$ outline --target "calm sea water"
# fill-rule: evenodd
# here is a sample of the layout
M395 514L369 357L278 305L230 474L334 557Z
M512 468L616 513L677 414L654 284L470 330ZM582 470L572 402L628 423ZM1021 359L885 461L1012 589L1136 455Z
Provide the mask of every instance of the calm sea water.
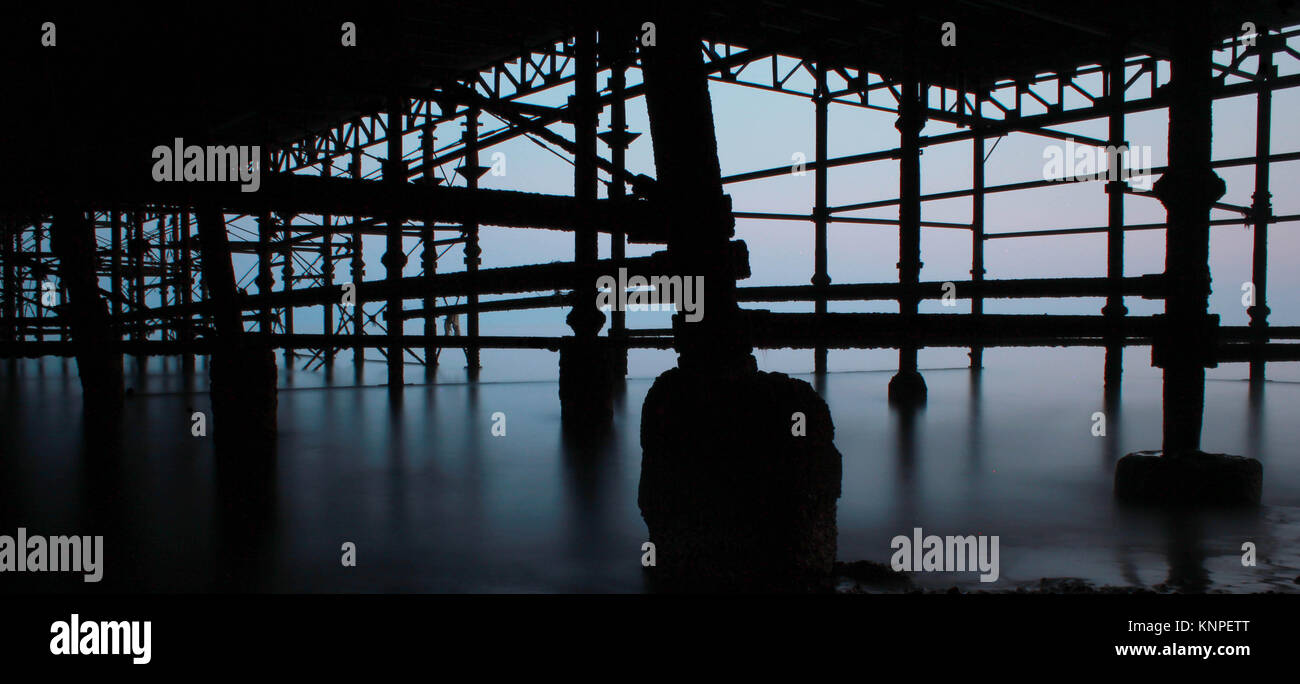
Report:
M671 353L633 352L631 376L617 400L614 433L598 448L576 448L561 438L554 353L486 352L481 383L463 381L463 356L447 351L437 383L408 386L396 403L382 386L382 364L368 364L359 385L345 354L333 371L281 371L279 451L268 482L248 483L248 500L217 505L212 439L191 437L191 411L210 411L206 392L189 392L176 360L153 360L142 375L127 365L135 395L127 404L127 441L120 455L83 436L75 362L52 359L0 363L0 534L104 534L105 581L86 585L75 575L5 573L3 591L538 592L643 592L640 545L648 536L637 506L640 407L655 374L673 362ZM1294 368L1270 366L1273 379L1252 399L1240 365L1214 369L1207 383L1204 449L1255 456L1265 464L1264 506L1255 512L1176 515L1124 509L1111 496L1114 462L1126 452L1159 447L1160 382L1144 347L1127 350L1121 409L1107 416L1107 436L1092 436L1093 412L1103 410L1101 349L989 349L982 374L957 367L957 356L921 357L929 387L929 405L911 416L892 411L885 402L891 352L833 352L831 373L815 383L831 407L844 464L839 516L839 559L889 562L891 538L920 526L927 535L999 535L1001 580L982 586L973 573L917 573L921 586L975 589L1033 587L1044 577L1080 577L1096 584L1234 591L1300 591L1300 383ZM759 353L760 367L785 370L810 365L810 352ZM341 566L341 544L356 544L357 567ZM1242 567L1242 543L1257 545L1257 566ZM494 412L506 415L506 436L491 436ZM424 370L412 365L407 381L424 382ZM207 388L202 361L192 386Z

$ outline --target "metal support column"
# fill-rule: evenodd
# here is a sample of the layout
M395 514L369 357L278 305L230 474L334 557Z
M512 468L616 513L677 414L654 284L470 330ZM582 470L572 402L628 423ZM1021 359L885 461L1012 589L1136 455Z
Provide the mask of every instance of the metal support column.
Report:
M815 289L815 313L821 320L827 312L826 288L831 282L828 274L827 251L828 211L827 207L828 181L828 115L829 97L826 80L827 70L823 61L819 60L816 72L816 90L813 99L815 107L815 154L817 161L815 172L815 184L813 217L815 233L814 258L814 274L811 281ZM815 374L824 374L827 370L828 349L820 340L814 351Z
M972 234L971 241L972 259L971 278L976 290L971 296L971 314L976 319L983 315L984 301L982 289L985 273L984 261L985 233L985 136L983 132L981 120L983 101L983 93L976 93L975 106L975 122L972 127L975 135L972 139L972 201L971 220ZM975 343L970 350L970 367L975 370L982 369L983 347Z
M404 383L404 320L402 316L403 300L395 287L387 297L385 311L387 334L387 382L390 392L400 390ZM405 98L395 96L390 99L387 115L387 153L383 170L383 180L389 187L397 189L406 182L402 148L405 107ZM395 214L386 218L386 250L382 258L386 280L395 286L401 279L407 260L403 247L403 219Z
M1105 187L1108 204L1107 245L1107 277L1109 284L1107 300L1102 310L1109 327L1104 366L1104 392L1108 411L1117 408L1121 388L1124 344L1123 319L1127 313L1122 292L1122 282L1124 275L1124 206L1127 184L1125 177L1124 152L1129 149L1125 131L1125 102L1126 82L1124 49L1120 45L1113 53L1105 74L1105 85L1108 104L1109 149L1108 168L1109 175Z
M1163 443L1166 454L1185 453L1199 449L1203 415L1205 367L1213 364L1213 338L1217 331L1217 318L1208 315L1208 299L1211 288L1209 268L1209 215L1212 205L1224 194L1225 184L1210 166L1212 129L1211 94L1211 42L1206 28L1190 27L1176 36L1172 43L1169 119L1169 167L1153 189L1167 209L1166 262L1166 309L1162 337L1155 346L1155 362L1164 372Z
M363 379L365 352L363 343L364 329L364 302L359 292L354 291L354 299L352 311L353 358L355 378L359 382ZM360 215L352 215L352 229L350 237L352 250L350 264L350 274L354 288L362 282L365 274L362 235L360 231ZM360 148L353 148L350 166L352 180L359 183L362 178L362 156Z
M610 129L600 136L610 148L612 166L617 172L626 168L626 149L636 135L627 132L625 92L628 42L617 43L602 31L602 54L609 52L610 72L608 86L611 99ZM610 314L609 337L617 341L619 346L612 350L612 363L614 372L620 377L625 377L627 373L628 349L621 345L626 338L626 312L618 307L612 307ZM611 233L611 257L616 263L626 257L626 235L615 225ZM616 174L612 174L608 192L609 200L617 202L626 197L626 183ZM619 36L624 33L616 31L612 35Z
M467 297L467 333L468 339L464 348L468 376L472 379L476 379L480 368L480 355L478 343L479 333L479 297L474 281L481 262L481 251L479 245L479 224L475 221L463 223L464 251L464 260L471 284L471 290ZM465 149L465 158L460 170L470 190L477 190L479 178L485 170L479 166L479 151L478 128L479 109L471 105L467 111L463 138Z
M437 294L430 293L422 300L425 312L423 330L426 340L426 345L424 351L426 379L435 379L439 356L439 350L435 338L437 334L437 317L428 313L437 307ZM435 121L431 115L424 122L421 132L421 162L424 185L431 188L438 184L438 180L434 173L435 131ZM423 217L424 226L421 265L423 274L429 277L437 273L436 220L431 211Z
M325 213L322 217L322 237L320 249L322 264L321 284L325 286L334 285L333 232L333 216ZM332 372L337 346L337 340L334 315L335 302L325 301L322 305L322 330L325 337L325 346L323 350L323 361L327 373ZM332 174L332 159L325 157L321 163L321 176L328 179Z
M898 264L900 283L899 309L903 328L910 333L913 329L919 306L917 287L921 268L920 243L921 204L920 193L920 133L924 125L922 86L913 74L904 75L900 90L899 115L896 126L900 134L900 147L899 260ZM917 370L918 343L911 334L907 334L899 350L899 370L889 384L889 399L890 403L909 404L924 403L927 393L925 381Z
M294 253L292 223L294 216L282 214L283 229L280 234L281 246L281 256L283 260L281 273L282 291L287 292L292 291L295 271L293 264ZM291 304L283 308L283 333L287 336L291 336L294 332L294 310ZM291 344L286 344L283 351L285 368L292 369L295 352Z
M1270 186L1271 111L1271 81L1275 76L1276 68L1273 64L1273 40L1265 27L1258 30L1257 44L1258 58L1255 169L1255 187L1250 215L1253 227L1252 279L1254 291L1254 303L1248 309L1253 340L1260 350L1268 341L1268 317L1270 310L1267 303L1268 249L1268 233L1272 212ZM1250 362L1250 378L1253 383L1261 382L1265 376L1265 363L1258 355Z

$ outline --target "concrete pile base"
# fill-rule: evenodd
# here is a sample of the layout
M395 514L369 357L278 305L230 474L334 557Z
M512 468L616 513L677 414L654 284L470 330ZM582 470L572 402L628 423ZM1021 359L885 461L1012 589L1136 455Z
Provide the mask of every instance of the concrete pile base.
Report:
M827 405L808 383L778 373L748 372L727 376L693 374L674 368L660 375L647 395L642 415L641 438L643 454L639 504L656 549L657 565L649 570L654 589L673 591L806 591L822 586L834 568L837 540L836 502L840 494L841 456L833 444L834 428Z

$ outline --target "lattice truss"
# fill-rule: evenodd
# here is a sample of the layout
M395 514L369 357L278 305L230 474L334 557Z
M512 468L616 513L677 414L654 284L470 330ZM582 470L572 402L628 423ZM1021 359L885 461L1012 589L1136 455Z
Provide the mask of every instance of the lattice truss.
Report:
M569 40L534 48L401 104L400 131L390 130L391 112L376 111L312 133L272 151L269 172L372 180L384 178L392 134L401 136L400 174L408 184L473 188L488 168L481 163L494 146L523 136L573 164L579 145L550 127L573 120L572 104L545 106L527 101L541 92L563 92L575 82L575 46ZM1111 64L1096 64L1022 80L923 88L924 117L957 125L957 132L922 137L922 147L1024 133L1105 147L1112 142L1060 131L1058 126L1108 117L1118 100L1127 114L1167 107L1167 63L1151 55L1136 55ZM94 211L101 287L121 334L130 341L181 342L194 339L209 327L193 216L174 208L154 207L144 211ZM366 281L365 237L389 235L391 227L382 215L247 215L226 215L239 289L251 294ZM700 45L712 80L842 105L897 114L901 95L898 80L848 65L828 64L732 45L705 42ZM0 289L13 341L58 340L66 334L56 303L63 301L57 260L49 247L50 216L9 217L3 223L3 276ZM1216 99L1296 87L1300 82L1300 26L1259 35L1255 47L1225 40L1214 59ZM398 228L411 273L433 274L447 253L459 245L466 258L451 271L478 266L476 226L408 218ZM324 362L352 338L387 332L386 303L372 300L351 306L339 301L323 307L325 326L319 342L294 345L308 367ZM898 219L854 217L854 212L899 204L899 198L814 208L807 214L773 214L736 209L736 217L898 225ZM644 92L635 52L618 65L625 79L600 78L599 103L635 98ZM1300 215L1272 215L1266 205L1240 206L1222 203L1212 225L1260 225L1296 222ZM438 334L438 316L479 313L459 297L429 293L422 309L402 312L403 318L424 317L426 335ZM653 186L653 179L639 176L598 154L594 161L607 188L629 186L634 196ZM292 305L246 315L247 329L290 336L295 332ZM978 240L1109 231L1114 225L985 235L977 224L929 221L921 226L976 231ZM813 295L807 286L742 288L742 301L809 300ZM922 202L1022 190L1050 183L1039 180L922 195ZM897 148L808 162L809 170L898 158ZM725 177L724 184L739 183L789 173L789 164ZM601 134L608 148L627 145L635 135L611 130ZM1216 168L1259 165L1255 156L1214 161ZM426 363L439 348L405 349L415 363ZM1269 154L1264 164L1300 160L1300 151ZM536 306L555 306L562 294L537 300ZM1161 229L1161 224L1123 226L1121 230ZM1043 296L1029 286L1018 296ZM609 75L611 63L600 64L601 75ZM1125 184L1123 192L1149 196Z

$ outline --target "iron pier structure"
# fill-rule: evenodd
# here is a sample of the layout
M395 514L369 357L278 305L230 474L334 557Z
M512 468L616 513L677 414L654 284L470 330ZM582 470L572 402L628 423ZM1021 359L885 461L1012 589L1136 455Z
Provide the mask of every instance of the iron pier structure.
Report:
M820 373L832 348L898 349L891 400L914 404L926 398L916 352L925 347L966 347L975 369L989 347L1091 345L1107 349L1107 392L1118 394L1123 347L1148 344L1165 377L1165 451L1198 448L1206 367L1248 363L1252 380L1263 381L1268 363L1300 361L1300 327L1269 322L1269 276L1269 232L1294 226L1300 216L1272 211L1274 165L1300 162L1300 150L1274 150L1271 133L1300 122L1271 104L1275 93L1300 86L1300 11L1292 1L1240 1L1189 12L1178 2L1046 4L1026 0L652 3L647 5L455 0L368 8L195 9L144 18L77 8L5 10L0 182L0 357L75 356L89 409L111 421L123 391L123 357L211 358L213 392L231 392L226 409L273 432L275 367L330 368L341 354L354 365L382 362L394 392L436 366L441 348L461 348L474 376L483 349L547 349L561 353L560 401L586 427L599 424L607 384L626 374L627 349L677 349L682 370L742 368L754 348L808 348ZM1095 176L1108 195L1105 225L1005 231L985 220L992 196L1026 196L1059 180L986 184L985 159L1004 136L1027 136L1106 149L1114 169L1127 145L1126 116L1144 111L1168 114L1168 164L1146 170L1155 187L1141 191L1129 177ZM779 214L733 204L730 188L797 171L788 164L722 176L708 88L715 81L806 99L816 143L799 172L814 175L814 203L801 213ZM634 329L623 312L597 310L595 280L623 268L634 273L705 276L706 317L666 329ZM1080 234L1106 235L1105 276L1000 280L986 271L985 250L998 241ZM734 226L749 220L779 221L807 233L815 264L807 283L746 287L751 265ZM1253 301L1246 326L1223 325L1208 310L1210 234L1243 225L1253 231ZM180 139L187 145L257 148L258 187L252 192L237 182L159 182L152 150ZM499 145L529 138L572 163L573 193L547 194L481 188ZM832 282L828 272L828 230L837 223L881 231L881 244L898 245L898 279L891 282ZM571 261L484 269L479 236L482 226L561 231L574 237ZM1245 96L1256 101L1255 154L1231 159L1211 155L1214 102ZM831 157L829 112L839 107L887 112L896 130L855 132L898 142L871 152ZM837 205L828 201L828 177L838 169L881 163L898 165L898 195ZM921 232L929 228L969 235L970 277L946 282L922 280ZM526 309L554 309L573 330L567 337L481 335L482 316ZM923 192L923 152L944 146L969 147L970 188ZM986 301L1006 298L1104 300L1095 315L986 314ZM1164 235L1165 270L1133 276L1125 271L1125 236L1137 230ZM1228 204L1219 170L1253 171L1250 205ZM653 143L656 176L628 171L627 149L641 135ZM1125 220L1127 197L1162 204L1167 220L1151 224ZM896 301L897 313L831 313L831 302ZM927 204L966 201L969 221L926 220ZM946 296L969 301L969 313L922 313L920 304ZM629 131L627 106L644 98L651 130ZM1061 129L1082 122L1104 122L1108 134L1093 140ZM1131 315L1125 298L1163 301L1163 314ZM773 313L760 307L773 302L803 302L809 313ZM632 244L659 246L650 256L628 257ZM450 317L464 317L457 335L438 327ZM322 325L304 326L302 312L317 308ZM58 29L55 45L43 45L46 21ZM952 132L930 133L926 123L950 124Z

